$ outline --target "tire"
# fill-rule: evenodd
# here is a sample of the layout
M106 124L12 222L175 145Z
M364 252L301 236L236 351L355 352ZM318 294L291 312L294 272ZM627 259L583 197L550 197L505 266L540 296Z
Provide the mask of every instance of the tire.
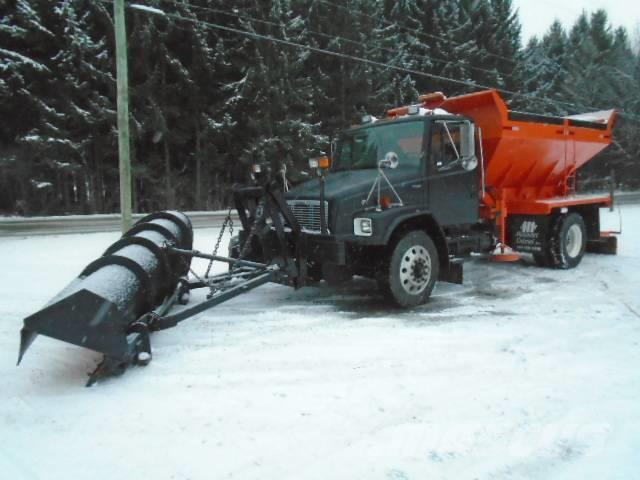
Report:
M380 279L380 285L390 299L397 305L403 308L411 308L425 303L431 294L439 274L439 263L438 252L432 239L423 231L410 231L400 238L395 244L390 253L384 277Z
M558 269L571 269L576 267L581 261L585 253L587 242L587 233L585 224L582 216L576 213L560 216L553 222L549 242L548 262L550 267Z

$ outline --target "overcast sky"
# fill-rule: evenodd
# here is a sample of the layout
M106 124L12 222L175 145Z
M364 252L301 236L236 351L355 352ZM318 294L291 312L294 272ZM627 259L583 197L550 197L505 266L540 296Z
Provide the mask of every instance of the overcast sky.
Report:
M520 18L523 25L523 42L526 43L531 36L543 34L557 17L564 25L572 25L583 9L591 12L600 8L606 10L612 23L617 26L622 25L628 28L633 37L636 33L640 20L640 0L514 0L514 5L520 12Z

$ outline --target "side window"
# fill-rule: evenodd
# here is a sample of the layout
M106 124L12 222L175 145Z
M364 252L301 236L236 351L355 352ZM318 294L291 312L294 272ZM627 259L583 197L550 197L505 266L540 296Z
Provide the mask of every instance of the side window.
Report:
M399 163L398 168L405 168L418 169L422 165L425 125L423 121L413 121L394 125L388 128L381 128L377 129L380 148L379 152L382 157L388 152L393 152L397 154L399 158Z
M431 155L432 163L437 171L447 171L454 167L460 163L461 155L462 122L451 122L439 121L434 123L432 131L431 150Z
M353 157L355 161L352 165L356 168L366 168L370 166L376 165L378 155L376 143L371 141L371 138L366 135L358 135L353 138Z

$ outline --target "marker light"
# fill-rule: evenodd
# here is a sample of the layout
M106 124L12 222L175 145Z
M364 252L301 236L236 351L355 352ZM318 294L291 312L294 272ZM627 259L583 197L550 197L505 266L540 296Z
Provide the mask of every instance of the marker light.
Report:
M322 157L311 159L309 161L309 167L312 169L326 169L330 168L330 158L326 156L322 156Z
M420 102L422 102L424 108L430 109L434 109L439 107L446 101L447 97L441 92L436 92L424 95L419 97Z

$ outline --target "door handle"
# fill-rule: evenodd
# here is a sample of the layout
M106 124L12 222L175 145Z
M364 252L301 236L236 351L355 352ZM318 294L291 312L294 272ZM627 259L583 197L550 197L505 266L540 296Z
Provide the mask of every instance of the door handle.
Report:
M415 190L423 188L423 185L421 184L412 184L411 187L413 189L417 189Z

